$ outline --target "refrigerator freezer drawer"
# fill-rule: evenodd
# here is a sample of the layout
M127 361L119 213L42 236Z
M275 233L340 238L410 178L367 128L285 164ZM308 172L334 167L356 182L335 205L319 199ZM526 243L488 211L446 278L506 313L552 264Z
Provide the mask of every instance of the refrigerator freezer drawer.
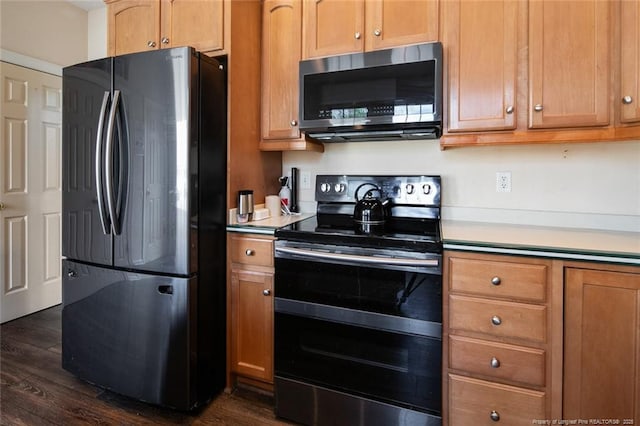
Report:
M189 409L198 403L196 386L195 365L190 364L194 359L196 323L195 318L195 306L196 278L178 278L126 272L82 264L64 260L62 265L64 274L62 324L63 368L83 379L106 389L147 402L182 409Z

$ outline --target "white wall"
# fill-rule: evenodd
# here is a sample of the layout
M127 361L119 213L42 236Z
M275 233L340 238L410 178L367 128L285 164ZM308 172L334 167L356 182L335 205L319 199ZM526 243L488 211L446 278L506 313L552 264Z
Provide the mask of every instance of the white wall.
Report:
M87 24L87 12L64 1L0 0L0 48L26 56L62 66L66 66L87 60L88 29Z
M326 144L324 153L290 152L283 155L283 171L290 173L291 167L297 167L302 172L310 172L314 183L316 174L436 174L442 175L443 195L443 218L478 221L635 231L640 233L640 141L573 144L563 144L460 148L441 150L437 141L411 141L407 142L382 142ZM497 171L510 171L512 175L512 193L496 193L496 175ZM299 196L302 211L315 211L314 190L301 190Z
M99 59L107 56L107 20L106 7L88 11L88 37L87 52L88 60Z

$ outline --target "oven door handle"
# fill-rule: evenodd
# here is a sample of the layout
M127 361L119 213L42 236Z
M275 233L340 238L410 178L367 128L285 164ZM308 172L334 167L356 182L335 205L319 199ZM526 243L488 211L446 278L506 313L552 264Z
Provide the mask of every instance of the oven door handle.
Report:
M439 266L439 259L414 259L355 255L350 254L323 252L311 250L289 247L276 247L275 251L281 253L306 257L320 259L349 261L357 263L381 265L407 266L420 267Z

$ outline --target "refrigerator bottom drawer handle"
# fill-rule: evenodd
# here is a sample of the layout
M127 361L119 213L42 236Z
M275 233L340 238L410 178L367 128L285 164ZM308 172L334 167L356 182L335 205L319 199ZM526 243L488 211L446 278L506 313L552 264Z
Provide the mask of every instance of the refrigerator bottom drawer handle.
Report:
M158 286L158 292L162 294L173 294L173 286L167 285L160 285L162 286Z

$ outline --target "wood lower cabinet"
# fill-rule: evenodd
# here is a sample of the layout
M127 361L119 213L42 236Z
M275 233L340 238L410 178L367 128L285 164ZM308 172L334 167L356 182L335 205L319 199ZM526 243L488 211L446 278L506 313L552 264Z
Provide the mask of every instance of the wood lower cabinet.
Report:
M439 19L438 14L439 0L304 0L303 9L303 59L318 57L367 51L438 40Z
M117 55L154 49L166 48L182 46L191 46L201 52L211 52L224 49L224 10L225 0L106 0L108 6L107 10L108 30L108 55Z
M323 152L324 148L322 144L306 141L299 128L299 88L298 65L301 58L302 16L302 0L264 0L262 7L262 62L261 97L262 114L261 118L262 134L260 149L264 151L306 150Z
M230 371L234 378L248 378L256 381L251 384L264 387L260 384L272 385L273 381L273 305L274 283L273 258L273 238L247 234L229 233L228 238L228 252L230 265L229 300L230 323L229 327L230 339Z
M538 419L560 418L560 404L552 402L558 386L552 372L560 373L558 366L553 364L559 333L553 333L552 320L562 310L554 306L562 302L554 294L552 261L544 259L449 251L445 255L444 271L443 350L444 403L443 421L450 425L483 424L490 425L498 421L507 424L529 424Z
M568 419L616 419L622 424L640 424L640 268L624 268L603 270L576 267L566 268L565 301L564 388L563 415ZM589 265L596 269L599 265Z

